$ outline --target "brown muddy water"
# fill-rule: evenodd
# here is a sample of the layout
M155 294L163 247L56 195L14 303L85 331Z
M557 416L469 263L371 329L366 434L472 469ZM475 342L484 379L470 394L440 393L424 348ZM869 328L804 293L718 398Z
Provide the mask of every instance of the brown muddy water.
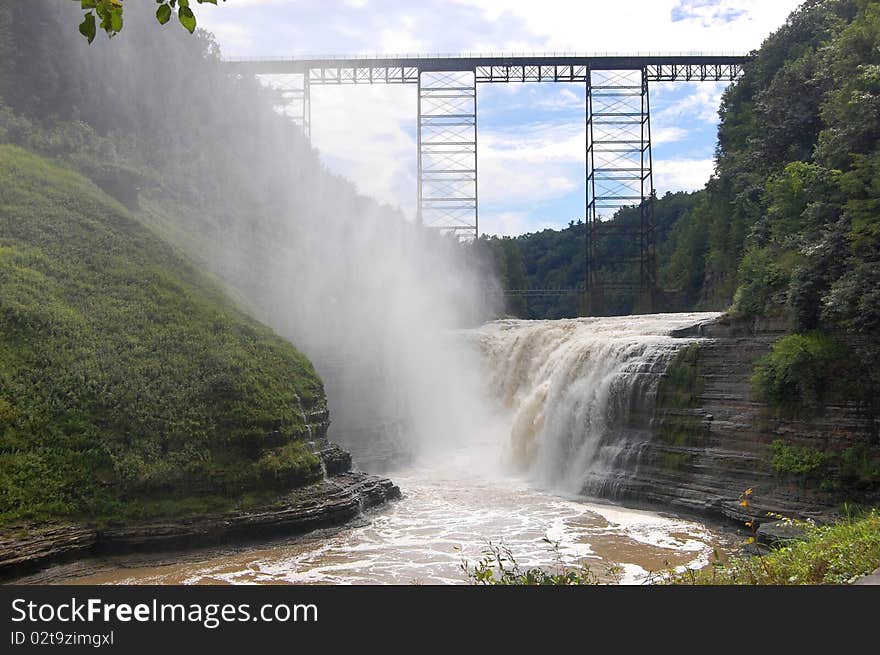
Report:
M450 458L444 467L413 468L390 475L403 489L404 498L381 509L370 511L345 527L267 543L147 556L123 556L89 560L47 571L31 581L73 584L461 584L469 582L461 564L477 562L489 543L505 543L521 566L587 565L602 578L610 580L609 567L619 567L621 584L643 584L651 573L675 567L704 567L712 560L714 550L729 551L737 539L728 532L690 520L537 490L524 479L474 468L472 460Z

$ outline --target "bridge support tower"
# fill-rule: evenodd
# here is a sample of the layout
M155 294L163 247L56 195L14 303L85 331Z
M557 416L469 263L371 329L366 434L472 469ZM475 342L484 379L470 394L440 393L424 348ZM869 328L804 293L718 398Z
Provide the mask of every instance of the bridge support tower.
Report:
M454 235L462 239L479 238L477 166L477 106L476 79L474 71L437 72L419 72L418 87L418 181L417 216L419 223Z
M604 296L600 278L600 265L618 267L628 277L622 283L638 289L637 303L639 312L653 312L657 282L656 265L656 235L654 215L653 161L651 143L650 100L647 69L634 70L591 70L586 81L586 172L585 291L584 311L588 316L604 313ZM639 221L618 220L614 226L607 222L618 210L628 206L637 207ZM638 243L638 257L624 249L614 250L615 243Z

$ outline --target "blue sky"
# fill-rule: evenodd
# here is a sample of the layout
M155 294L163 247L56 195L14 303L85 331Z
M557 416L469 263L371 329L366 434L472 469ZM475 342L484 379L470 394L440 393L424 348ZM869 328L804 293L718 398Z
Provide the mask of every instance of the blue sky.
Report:
M391 0L230 0L216 8L200 4L199 24L215 34L226 56L290 56L322 54L579 52L676 53L682 52L743 53L755 48L800 4L797 0L624 0L608 1L432 0L406 2ZM516 234L565 225L584 216L584 89L582 85L550 84L487 84L478 86L480 209L481 232ZM352 179L362 192L414 214L416 189L416 91L414 86L313 87L313 143L329 168ZM718 107L724 85L712 83L652 84L651 94L654 147L654 183L658 192L699 189L712 174Z

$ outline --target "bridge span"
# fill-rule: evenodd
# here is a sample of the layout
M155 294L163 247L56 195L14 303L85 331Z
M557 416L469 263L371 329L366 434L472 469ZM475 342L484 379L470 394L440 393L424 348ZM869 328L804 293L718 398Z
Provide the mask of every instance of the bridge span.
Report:
M265 58L227 60L227 65L238 73L281 77L287 98L295 107L293 118L311 138L311 87L315 85L408 84L417 86L417 219L420 224L465 238L479 238L477 85L489 83L565 82L586 85L584 116L586 131L584 282L587 306L601 303L602 287L599 279L598 224L624 206L639 206L640 222L630 236L639 243L640 289L646 309L653 305L651 298L657 288L653 172L649 86L651 82L705 81L735 81L751 57L744 55L617 55L537 54L533 55L383 56L363 57ZM619 262L614 253L603 252L602 262Z

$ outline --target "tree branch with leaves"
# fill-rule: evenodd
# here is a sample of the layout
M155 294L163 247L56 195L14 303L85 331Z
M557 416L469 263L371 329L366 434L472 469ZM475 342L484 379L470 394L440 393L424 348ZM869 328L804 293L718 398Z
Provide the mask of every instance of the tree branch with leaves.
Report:
M80 3L84 13L83 21L79 26L80 33L91 43L94 39L98 29L102 30L111 38L120 32L123 28L123 0L73 0ZM176 12L179 23L189 32L193 34L197 25L196 17L191 7L191 0L156 0L157 5L156 18L159 23L163 25L169 22ZM217 4L218 0L194 0L199 4Z

